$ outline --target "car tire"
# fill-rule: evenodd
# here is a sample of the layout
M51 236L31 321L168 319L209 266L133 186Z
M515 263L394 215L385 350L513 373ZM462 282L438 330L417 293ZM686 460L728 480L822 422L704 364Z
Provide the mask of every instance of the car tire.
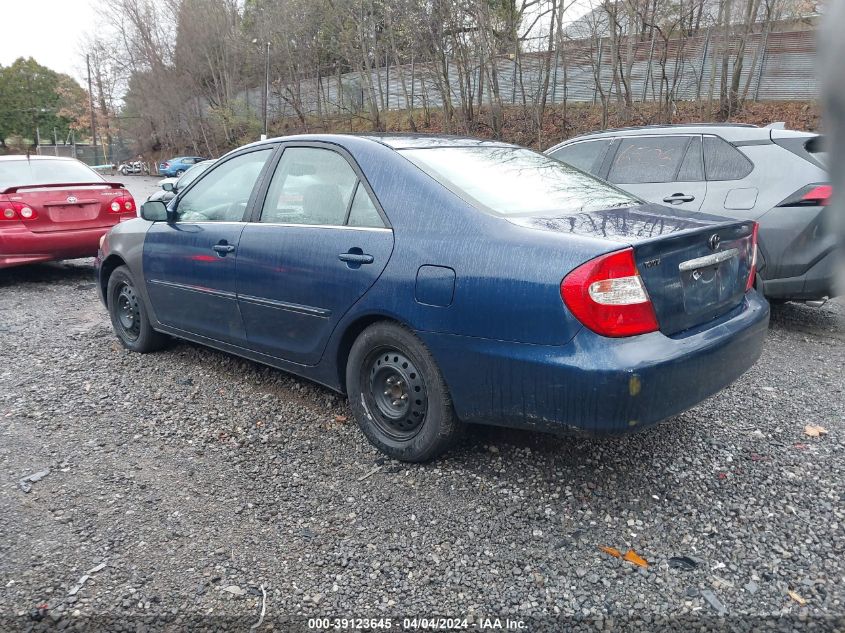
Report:
M147 353L161 349L167 341L166 335L157 332L151 327L147 309L138 291L133 277L127 266L116 267L109 278L107 286L107 306L113 328L118 339L125 348L138 353Z
M419 339L407 328L392 322L379 322L368 327L356 339L350 351L346 371L346 386L352 411L362 431L374 446L391 458L408 462L423 462L438 456L455 444L464 426L456 417L449 392L441 373L430 353Z
M175 177L179 177L185 173L185 171L184 169L180 169L175 172Z

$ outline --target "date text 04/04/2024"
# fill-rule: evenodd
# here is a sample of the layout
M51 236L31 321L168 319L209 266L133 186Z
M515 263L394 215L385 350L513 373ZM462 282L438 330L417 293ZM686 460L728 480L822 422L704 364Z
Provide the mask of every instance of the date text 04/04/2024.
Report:
M471 622L466 618L411 617L401 619L401 628L408 630L465 630L469 629L486 630L523 630L527 627L523 620L512 620L508 618L482 618L475 622ZM351 630L362 629L371 630L380 629L387 630L400 627L400 621L396 621L392 618L308 618L308 629L315 630Z

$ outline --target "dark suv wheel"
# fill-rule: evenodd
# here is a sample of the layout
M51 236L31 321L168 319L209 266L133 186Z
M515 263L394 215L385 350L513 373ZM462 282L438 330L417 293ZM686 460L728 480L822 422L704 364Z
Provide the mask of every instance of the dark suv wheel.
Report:
M350 405L361 429L373 445L392 458L412 462L426 461L439 455L451 447L457 438L462 426L455 416L447 387L432 356L419 339L407 329L395 323L381 322L370 326L359 335L352 347L347 363L346 382Z
M114 331L123 346L135 352L144 353L155 351L162 348L167 340L166 336L153 330L150 323L146 308L136 286L128 267L124 265L116 268L109 277L106 294L108 310Z

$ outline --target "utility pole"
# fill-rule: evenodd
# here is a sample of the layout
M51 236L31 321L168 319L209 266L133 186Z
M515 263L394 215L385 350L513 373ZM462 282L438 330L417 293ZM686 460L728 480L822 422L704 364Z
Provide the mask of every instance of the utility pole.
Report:
M265 70L263 102L263 131L261 140L266 140L268 133L268 113L269 91L269 70L270 48L270 41L266 42L265 55Z
M92 86L90 60L90 55L86 54L87 76L89 95L89 100L91 120L92 144L94 151L94 164L97 165L97 139L96 126L95 111L94 107ZM104 163L105 161L105 155L104 157Z

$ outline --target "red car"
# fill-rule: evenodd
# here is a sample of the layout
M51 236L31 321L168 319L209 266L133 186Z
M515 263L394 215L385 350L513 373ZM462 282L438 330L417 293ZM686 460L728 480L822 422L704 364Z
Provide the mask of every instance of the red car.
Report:
M94 256L97 252L100 238L113 226L122 221L136 217L136 202L122 184L109 182L82 162L69 158L38 156L0 156L0 268L54 260Z

